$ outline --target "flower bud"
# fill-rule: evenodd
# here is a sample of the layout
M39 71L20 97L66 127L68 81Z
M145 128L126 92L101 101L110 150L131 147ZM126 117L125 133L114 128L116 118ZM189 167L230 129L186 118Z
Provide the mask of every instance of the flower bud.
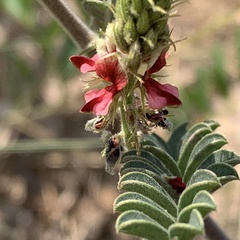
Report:
M116 5L116 13L124 22L128 22L127 21L130 15L130 11L129 8L130 4L130 0L117 0Z
M116 46L114 42L113 35L113 29L114 25L113 23L109 23L107 26L105 33L106 33L105 39L106 45L106 46L108 53L111 53L116 51Z
M165 39L166 44L167 43L169 38L170 38L170 33L168 25L165 25L162 33L159 33L157 37L159 41L160 39L161 41Z
M149 0L142 0L142 9L149 10L147 9L152 9L152 7L150 3L149 4Z
M135 26L134 22L132 18L129 18L124 27L124 29L123 34L125 39L128 44L129 45L130 45L137 40L138 36Z
M142 10L140 17L137 20L137 25L136 23L137 30L140 35L144 35L150 28L148 13L146 10Z
M172 0L155 0L155 5L160 7L166 11L166 12L170 10L171 6L174 1Z
M128 58L127 65L129 69L133 71L137 71L142 61L141 46L139 42L140 41L136 41L131 45L130 50L128 56Z
M139 17L143 8L142 1L143 0L132 0L131 2L130 11L132 15L136 18L140 18Z
M124 52L128 52L129 47L127 43L124 38L123 32L124 28L124 22L122 20L118 19L118 20L114 22L113 33L114 33L114 37L116 44L116 45L120 50Z
M158 11L153 11L153 13L152 11L150 15L149 13L149 20L150 24L153 24L157 22L164 17L164 14Z
M91 131L95 133L98 133L104 130L107 124L106 119L104 117L100 116L97 117L87 121L86 125L85 126L85 130L87 131Z
M162 35L165 30L167 24L167 20L169 19L166 18L164 19L163 19L154 24L154 29L155 33L157 36L158 37Z
M143 47L143 51L144 53L148 53L154 49L156 45L157 41L157 35L153 29L151 28L144 37L143 36L144 41L142 45Z

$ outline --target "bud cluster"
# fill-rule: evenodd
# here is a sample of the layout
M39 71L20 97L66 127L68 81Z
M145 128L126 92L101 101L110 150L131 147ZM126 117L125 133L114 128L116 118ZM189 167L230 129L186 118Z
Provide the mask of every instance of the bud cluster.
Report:
M134 43L138 42L141 46L140 54L143 54L143 57L148 56L155 50L159 47L159 44L163 45L169 43L170 34L169 29L167 25L169 14L173 0L157 0L153 1L145 0L117 0L116 5L116 19L114 23L114 37L117 47L123 52L127 53L131 51L131 47Z

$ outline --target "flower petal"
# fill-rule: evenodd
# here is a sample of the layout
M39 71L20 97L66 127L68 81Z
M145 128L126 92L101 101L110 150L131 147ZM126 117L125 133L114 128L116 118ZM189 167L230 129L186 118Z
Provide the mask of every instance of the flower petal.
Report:
M114 95L115 95L119 92L114 91L116 90L111 86L105 88L100 90L96 89L88 91L85 95L86 104L82 107L81 111L84 112L92 112L96 115L101 115L103 116L108 114L110 104L112 103Z
M115 89L119 91L120 90L126 86L127 82L127 77L119 65L118 59L117 56L113 55L105 57L104 57L98 60L95 65L97 75L109 82L113 83Z
M142 85L146 88L149 107L153 109L161 109L167 106L175 106L180 105L182 104L179 98L179 94L177 88L169 84L160 84L160 83L153 79L150 78Z
M162 52L153 65L145 72L144 79L146 79L150 78L151 74L157 72L161 69L166 65L166 54L167 54L166 52Z
M95 63L99 58L99 56L97 54L90 58L84 56L76 55L70 57L69 60L83 73L89 72L91 71L95 71Z

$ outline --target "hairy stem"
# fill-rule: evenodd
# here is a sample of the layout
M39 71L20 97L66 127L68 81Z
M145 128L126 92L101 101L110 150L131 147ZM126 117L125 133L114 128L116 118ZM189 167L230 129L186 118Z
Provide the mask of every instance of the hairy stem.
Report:
M132 134L130 130L129 132L129 125L127 119L128 116L127 116L125 111L124 108L123 102L121 102L120 109L120 114L121 126L123 134L123 136L126 146L128 149L132 149L131 143L130 139L132 138Z
M211 240L230 240L230 239L216 223L210 216L208 216L204 219L205 225L205 230L207 237Z
M87 47L90 42L95 39L95 33L87 27L85 23L69 8L63 0L37 0L41 5L47 9L54 18L55 18L65 31L70 37L76 45L82 49Z

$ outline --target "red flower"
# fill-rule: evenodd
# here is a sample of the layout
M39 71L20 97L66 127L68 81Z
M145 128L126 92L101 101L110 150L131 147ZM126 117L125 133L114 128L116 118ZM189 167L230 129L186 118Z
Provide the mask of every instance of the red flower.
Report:
M161 109L167 106L177 106L182 104L179 98L179 94L177 88L169 84L161 84L157 81L151 78L151 74L157 72L161 69L166 65L166 54L167 53L163 52L161 54L155 62L145 73L143 78L144 82L143 85L146 89L147 93L147 97L148 103L150 108L155 109Z
M83 73L89 72L91 71L95 71L95 63L99 58L99 56L97 54L90 58L84 56L80 56L78 55L72 56L70 57L70 61Z
M186 187L186 185L183 181L182 183L182 178L180 177L176 177L174 178L170 178L169 177L168 182L172 187L173 189L177 191L178 194L182 193Z
M118 94L121 90L121 89L125 87L127 83L127 77L120 67L117 57L115 55L105 56L101 58L97 55L94 55L91 59L83 56L74 56L70 57L70 61L78 68L79 68L82 73L93 71L107 83L112 85L106 87L102 89L96 89L90 90L85 93L85 98L86 104L82 107L81 112L92 112L97 115L108 115L109 107L113 100L114 96Z

